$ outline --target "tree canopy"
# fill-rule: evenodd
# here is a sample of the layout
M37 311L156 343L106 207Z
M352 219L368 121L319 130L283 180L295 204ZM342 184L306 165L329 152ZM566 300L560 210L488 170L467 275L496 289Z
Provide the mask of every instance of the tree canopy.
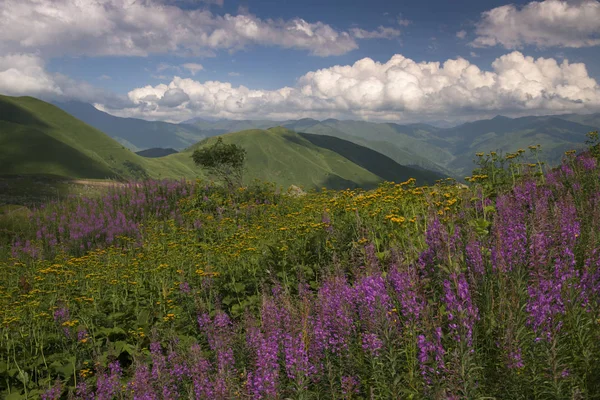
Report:
M211 146L201 148L194 151L192 157L196 165L200 166L208 170L210 174L219 179L223 180L230 190L236 185L241 185L246 157L246 150L240 146L233 144L225 144L220 136L215 143Z

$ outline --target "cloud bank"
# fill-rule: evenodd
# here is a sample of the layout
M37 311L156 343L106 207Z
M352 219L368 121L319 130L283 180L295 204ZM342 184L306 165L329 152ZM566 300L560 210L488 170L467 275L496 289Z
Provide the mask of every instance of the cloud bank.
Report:
M475 47L500 46L509 49L519 49L526 45L533 45L539 47L567 47L576 48L596 46L600 45L600 1L590 0L576 1L546 0L541 2L532 2L520 9L511 4L495 8L482 14L482 19L476 24L476 31L477 37L470 44Z
M308 22L300 18L285 20L262 19L250 14L240 15L216 15L207 10L184 10L168 3L152 0L1 0L0 4L0 24L3 28L0 52L5 54L19 52L36 53L44 58L67 55L110 56L147 56L151 54L176 54L184 56L209 56L220 50L234 52L253 45L276 46L307 51L311 55L324 57L344 54L358 48L357 39L384 38L395 37L399 32L392 28L381 27L373 32L361 30L353 34L337 30L322 22Z
M498 114L513 115L600 111L600 85L588 75L585 65L564 60L560 63L551 58L532 58L515 51L494 60L489 71L484 71L463 58L451 59L444 62L416 62L399 54L382 64L365 57L352 65L336 66L309 72L302 76L295 87L285 87L275 90L255 90L225 82L211 81L204 82L176 77L168 84L141 87L130 91L128 97L135 107L122 109L106 104L102 107L115 115L180 121L196 116L205 116L238 119L254 119L258 118L277 119L311 117L316 118L332 117L398 121L424 121L433 116L457 120L472 119ZM170 100L176 89L178 101Z

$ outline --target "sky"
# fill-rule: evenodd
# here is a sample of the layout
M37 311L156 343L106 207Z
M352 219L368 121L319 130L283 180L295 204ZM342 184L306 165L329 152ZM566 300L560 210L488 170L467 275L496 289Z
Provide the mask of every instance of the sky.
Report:
M263 119L332 118L406 123L443 121L456 123L502 115L511 116L600 112L600 0L517 2L489 0L386 0L4 0L0 0L0 94L15 96L29 95L50 101L80 100L116 116L179 122L194 118Z

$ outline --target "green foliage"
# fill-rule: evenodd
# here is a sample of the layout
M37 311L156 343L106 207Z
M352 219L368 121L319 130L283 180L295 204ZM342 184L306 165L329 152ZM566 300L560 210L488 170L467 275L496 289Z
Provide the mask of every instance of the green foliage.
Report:
M600 139L598 131L592 131L587 134L586 146L587 145L588 147L590 152L596 159L600 160Z
M215 143L211 146L195 150L191 157L195 164L207 169L213 175L224 181L229 189L233 190L235 186L241 186L245 162L247 153L245 149L235 144L225 144L220 136Z

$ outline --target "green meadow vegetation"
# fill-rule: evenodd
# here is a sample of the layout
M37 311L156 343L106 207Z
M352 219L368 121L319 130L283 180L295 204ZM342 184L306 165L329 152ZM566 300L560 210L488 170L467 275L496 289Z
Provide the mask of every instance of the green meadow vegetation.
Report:
M478 165L464 186L449 178L428 186L417 186L413 178L397 183L385 182L370 190L358 189L285 192L273 184L256 182L228 189L205 180L142 180L113 186L94 196L74 196L61 201L51 201L29 211L3 240L0 282L0 396L10 400L28 398L59 399L234 399L391 399L592 399L600 397L600 232L598 132L589 134L588 150L563 154L563 163L550 170L539 159L538 145L502 155L498 152L477 154ZM303 158L314 169L303 171L307 175L326 169L345 179L376 179L363 172L329 161L327 151L313 149L310 139L280 128L247 132L248 167L251 173L252 144L292 142L285 157ZM357 175L340 175L349 169Z

